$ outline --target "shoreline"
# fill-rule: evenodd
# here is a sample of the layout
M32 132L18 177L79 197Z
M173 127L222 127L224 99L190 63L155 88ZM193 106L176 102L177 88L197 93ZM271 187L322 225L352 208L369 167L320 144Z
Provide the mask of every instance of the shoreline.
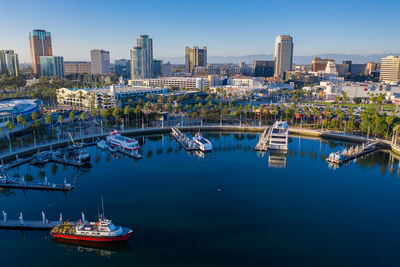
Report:
M400 146L393 145L389 141L361 136L338 133L330 132L322 132L319 130L305 128L289 127L289 134L300 136L321 138L324 139L330 139L355 143L360 143L374 140L376 141L380 141L382 148L388 149L394 153L400 156ZM266 127L254 126L222 125L205 125L203 126L182 126L177 128L183 131L196 131L200 130L205 131L242 132L255 133L262 133ZM39 150L48 150L50 147L55 148L61 147L71 143L71 139L66 139L47 143L29 147L9 153L0 154L0 159L4 161L12 160L13 157L20 156L30 155L35 153ZM140 128L126 129L120 132L121 134L137 136L138 135L162 134L169 133L171 128L169 127L159 128L153 127L155 128ZM81 137L74 140L82 140L90 144L99 138L103 138L108 135L108 131L101 133Z

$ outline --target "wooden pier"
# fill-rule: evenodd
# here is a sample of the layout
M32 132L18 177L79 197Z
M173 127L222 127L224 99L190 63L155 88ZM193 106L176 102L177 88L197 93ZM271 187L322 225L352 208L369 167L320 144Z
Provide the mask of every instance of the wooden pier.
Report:
M269 133L270 129L271 128L266 128L262 134L260 136L256 146L254 150L259 151L267 151L269 147L270 135Z
M171 136L177 141L179 145L187 151L192 151L199 150L199 148L194 141L190 139L187 135L183 133L176 127L171 127Z
M358 146L351 147L348 149L346 149L341 152L340 151L332 153L326 159L329 163L333 163L339 165L355 159L362 156L373 152L377 150L379 144L378 140L373 142L363 143L362 145Z

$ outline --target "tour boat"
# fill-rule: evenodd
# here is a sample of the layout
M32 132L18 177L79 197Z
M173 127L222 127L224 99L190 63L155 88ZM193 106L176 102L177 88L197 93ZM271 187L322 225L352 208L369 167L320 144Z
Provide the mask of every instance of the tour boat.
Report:
M126 151L130 151L139 150L139 142L135 139L123 136L116 130L115 130L111 132L110 133L106 138L108 144L118 149Z
M287 122L283 121L276 121L274 124L270 133L269 144L269 149L274 150L287 150L288 148L288 139L289 131Z
M211 151L212 149L212 143L201 135L199 131L193 138L193 140L196 144L199 147L200 151L204 152Z
M117 226L112 223L112 221L105 218L104 215L100 216L98 222L90 222L86 221L83 212L82 214L82 219L77 222L63 222L56 226L51 230L51 234L53 238L60 239L74 240L96 242L111 242L122 241L126 240L131 236L133 231L131 229L121 226Z

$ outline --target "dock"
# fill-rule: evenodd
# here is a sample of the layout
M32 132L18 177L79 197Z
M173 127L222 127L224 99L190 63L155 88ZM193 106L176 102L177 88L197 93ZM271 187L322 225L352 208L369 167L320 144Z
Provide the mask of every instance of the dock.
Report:
M186 134L182 133L177 127L171 127L171 136L177 141L179 145L187 151L192 151L199 150L199 149L195 142L189 138Z
M116 150L115 151L123 154L137 159L141 159L142 157L142 156L136 149L136 153L132 151L131 152L130 154L129 151L127 151L118 147L114 147L113 145L112 149Z
M271 128L266 128L262 134L261 134L254 150L257 151L267 151L269 147L270 135L269 133L270 129Z
M57 191L70 191L75 187L72 185L68 185L48 184L32 184L24 183L26 184L10 183L0 183L0 188L10 189L14 189L33 190L38 190Z
M4 170L9 170L16 167L29 162L34 158L32 157L22 158L18 158L17 156L17 159L4 166Z
M52 156L50 160L53 162L57 163L66 164L64 165L69 165L77 167L81 167L87 165L91 165L88 163L80 161L70 160L64 158L60 158L55 156Z
M49 183L46 176L42 183L27 183L24 178L25 177L21 177L13 178L15 177L8 178L7 174L0 176L0 188L13 189L17 189L38 190L61 191L70 191L74 188L74 184L68 184L64 178L64 184L57 184Z
M44 212L42 210L42 220L26 220L26 222L23 218L22 212L21 211L18 220L8 220L7 214L6 212L2 211L3 215L3 219L1 220L0 221L0 229L17 230L50 230L62 222L62 214L60 214L60 220L56 221L48 221Z
M4 222L5 221L0 221L0 229L4 229L25 230L50 230L56 226L60 223L59 221L55 221L47 222L43 223L42 221L24 221L22 225L19 220L11 220L10 221Z
M330 154L328 158L325 159L330 163L338 164L339 165L355 159L362 156L373 152L377 150L377 145L380 143L376 141L372 141L374 142L363 143L362 145L357 146L353 146L349 148L342 151L334 152Z

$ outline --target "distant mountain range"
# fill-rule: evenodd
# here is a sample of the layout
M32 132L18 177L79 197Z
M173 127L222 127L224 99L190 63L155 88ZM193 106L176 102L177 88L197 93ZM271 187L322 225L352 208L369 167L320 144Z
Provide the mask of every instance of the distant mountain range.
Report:
M373 54L368 55L348 54L335 54L322 54L310 56L294 56L294 63L299 64L311 64L312 60L316 57L334 59L336 63L341 63L345 60L349 60L353 63L366 63L370 61L376 62L380 62L381 58L385 57L389 55L399 55L400 53ZM224 64L232 63L236 64L243 61L249 64L253 63L253 60L273 60L273 55L258 54L258 55L232 56L208 56L208 63L213 64L219 63ZM161 58L165 63L169 61L173 64L184 64L185 60L184 57L173 57L169 58Z

